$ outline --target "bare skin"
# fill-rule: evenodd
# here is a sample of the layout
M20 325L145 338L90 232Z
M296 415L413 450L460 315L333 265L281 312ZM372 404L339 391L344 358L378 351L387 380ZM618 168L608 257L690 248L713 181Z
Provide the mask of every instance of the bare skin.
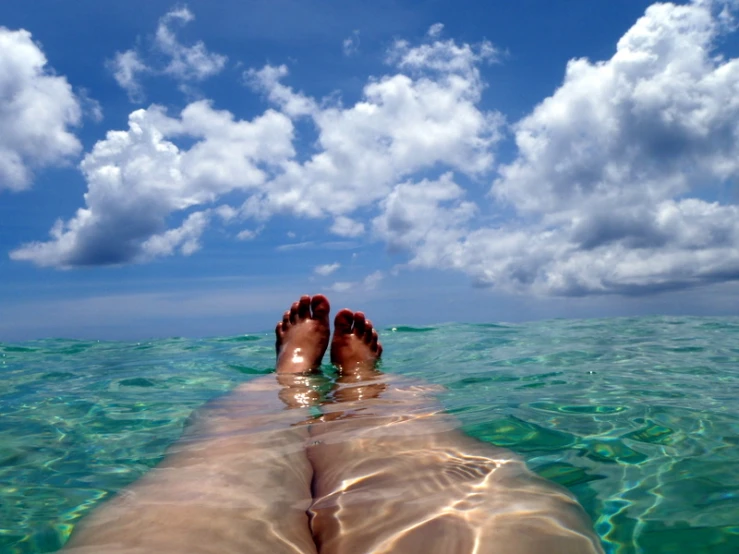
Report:
M298 302L293 303L290 309L284 312L282 321L278 323L275 330L277 357L276 371L278 374L307 372L319 368L330 338L329 318L330 306L328 300L322 295L317 295L312 298L307 295L303 295Z
M294 553L316 553L306 512L312 501L310 488L313 472L305 452L305 444L309 437L305 421L311 417L306 408L316 402L317 396L305 374L319 367L329 340L329 302L321 294L312 298L305 296L292 305L276 328L277 365L276 374L242 384L231 393L210 403L197 412L183 439L171 447L166 457L159 466L87 517L73 534L64 551L79 553L186 553L241 554L247 552Z
M336 317L330 359L341 371L330 401L322 406L323 416L315 420L306 409L317 404L318 396L310 384L309 373L318 367L329 343L329 302L321 295L302 298L287 310L276 328L276 375L250 381L198 411L186 433L157 468L88 517L68 542L68 551L80 553L241 553L245 552L336 553L388 552L554 554L602 553L583 510L566 491L530 473L511 452L483 444L459 432L455 421L442 413L429 394L430 387L410 385L376 370L383 349L376 331L362 313L343 310Z
M344 310L337 315L331 350L332 362L342 371L333 394L334 404L324 404L322 422L311 426L312 443L307 452L314 470L313 493L315 499L310 509L312 534L321 554L398 553L594 554L603 552L586 514L567 491L531 473L512 452L480 442L460 432L456 421L442 413L429 394L430 387L414 386L382 374L375 368L383 349L371 324L362 314Z

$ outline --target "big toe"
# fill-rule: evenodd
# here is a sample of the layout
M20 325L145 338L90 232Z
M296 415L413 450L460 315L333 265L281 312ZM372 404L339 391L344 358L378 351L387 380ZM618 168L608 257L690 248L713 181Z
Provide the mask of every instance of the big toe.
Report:
M348 309L342 309L336 316L334 322L334 328L335 334L344 335L348 335L352 333L352 327L354 320L354 313Z
M311 302L311 307L314 320L325 321L328 325L328 318L330 311L330 304L327 298L323 294L319 294L312 297Z

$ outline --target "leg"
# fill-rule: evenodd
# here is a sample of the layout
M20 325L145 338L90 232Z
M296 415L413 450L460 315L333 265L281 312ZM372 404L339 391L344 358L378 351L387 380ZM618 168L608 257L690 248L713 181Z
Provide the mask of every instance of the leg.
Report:
M183 438L172 447L160 465L84 520L67 545L71 552L142 553L238 553L251 552L316 553L306 512L311 502L312 469L305 453L308 427L301 424L308 418L307 407L318 400L305 373L319 366L329 339L328 301L321 295L311 298L305 296L288 311L277 327L277 357L276 375L248 382L197 412Z
M407 385L374 369L381 352L376 332L362 314L345 310L337 314L331 360L341 369L335 404L325 406L324 422L310 426L313 441L307 452L314 469L314 501L310 511L312 532L321 554L348 553L425 553L590 554L603 552L585 513L567 491L531 473L513 453L480 442L459 432L453 419L443 414L424 389Z

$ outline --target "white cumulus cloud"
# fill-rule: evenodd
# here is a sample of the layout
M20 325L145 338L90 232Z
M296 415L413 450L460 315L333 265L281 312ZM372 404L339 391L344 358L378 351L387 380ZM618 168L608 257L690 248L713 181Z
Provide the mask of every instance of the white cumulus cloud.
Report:
M11 30L0 26L0 189L22 190L31 186L33 169L63 163L69 158L78 154L82 146L70 129L81 122L82 109L79 101L65 77L55 75L48 66L46 57L40 47L33 41L30 33L24 30Z
M336 262L336 263L320 265L314 268L314 272L319 275L323 276L327 276L333 273L340 268L340 263Z
M226 56L210 52L201 40L189 47L179 42L172 28L173 23L185 24L195 20L194 15L185 6L171 11L161 18L156 33L155 40L156 46L170 58L169 62L163 71L180 80L190 80L201 81L220 72L224 67L227 60Z
M131 102L139 103L144 101L145 95L140 79L140 75L168 75L180 83L181 88L187 90L186 82L200 82L221 72L226 65L227 57L209 50L201 40L190 46L181 43L175 32L175 26L184 25L194 20L195 16L185 5L170 11L160 18L153 40L148 51L143 53L138 48L116 53L113 59L106 63L116 81L127 93ZM163 54L164 62L160 61Z
M384 278L384 274L380 271L375 271L360 281L341 281L333 283L327 290L333 292L342 293L353 289L357 291L367 291L376 289L379 284Z
M140 74L152 71L146 64L142 62L138 54L135 50L128 50L124 52L117 52L113 60L109 61L107 65L112 72L116 82L127 92L131 102L139 102L143 101L144 97L142 86L138 78Z
M443 33L444 25L441 23L435 23L429 28L427 33L429 37L436 38L441 35L442 31Z
M200 101L188 105L178 118L169 117L163 108L156 106L131 113L128 131L112 131L85 156L81 168L88 183L84 206L69 222L58 221L51 231L51 240L24 245L10 254L13 259L33 261L36 265L63 267L140 262L178 250L186 256L197 250L199 237L209 221L206 212L190 214L177 229L167 230L167 223L171 216L198 206L213 204L221 195L237 190L249 191L267 182L271 166L294 154L292 143L293 126L286 116L270 110L251 121L235 120L230 112L214 110L208 102ZM179 138L193 139L195 143L188 149L180 148L172 141ZM229 216L228 210L218 207L215 212L222 218Z
M363 223L360 222L345 216L336 216L330 230L333 234L344 237L357 237L363 235L365 231L365 227Z
M632 294L739 279L739 207L711 200L739 175L739 59L722 57L715 46L735 27L732 3L698 0L688 4L655 3L621 38L610 60L572 59L567 65L561 85L511 128L516 149L511 161L495 168L494 152L502 137L503 115L481 106L486 83L480 68L497 59L498 51L491 43L468 44L440 38L443 26L434 24L419 45L398 39L387 52L388 73L368 79L357 102L346 105L337 97L318 99L290 86L287 67L270 65L244 73L247 83L275 107L250 121L239 121L205 101L191 103L177 118L156 106L132 112L127 131L112 131L87 154L81 167L89 185L83 206L72 219L55 224L49 241L22 245L11 257L56 267L145 261L155 257L196 251L207 226L257 220L258 230L278 213L324 221L326 230L341 237L360 237L367 230L413 266L456 270L468 274L479 284L520 292L555 295ZM297 155L293 143L296 123L313 126L317 136L309 151ZM333 290L375 287L384 274L377 272L360 281L334 283ZM186 9L165 15L164 28L192 18ZM477 187L492 183L489 197L476 205L470 184ZM329 246L319 240L277 247L284 249ZM255 231L246 230L238 236L247 240Z
M495 49L488 43L459 45L450 40L425 43L414 47L403 41L396 41L388 55L388 62L398 71L370 81L364 88L362 100L347 108L336 102L318 102L280 83L287 74L286 67L269 67L248 73L249 82L267 95L268 99L292 117L311 117L318 133L318 152L303 162L288 160L283 167L284 172L271 182L269 188L250 200L245 208L248 214L263 218L280 211L311 217L331 216L337 219L333 229L346 236L350 228L346 219L357 209L375 204L387 196L395 184L418 171L444 166L472 177L483 175L492 169L494 157L491 149L499 141L503 118L498 112L482 110L479 105L484 86L477 65L491 57Z
M464 190L454 182L452 173L446 173L437 180L432 181L425 179L417 183L407 182L397 185L393 189L381 203L382 213L373 220L373 227L376 235L389 245L390 249L411 251L417 259L416 263L421 263L425 256L430 255L436 264L444 248L465 235L466 224L476 211L476 206L471 202L463 200Z
M719 12L714 2L701 1L686 5L654 4L619 41L613 58L598 62L578 58L568 63L562 85L513 127L518 153L514 161L500 168L491 192L498 201L514 208L519 218L496 228L475 228L459 239L430 249L423 242L417 247L414 261L427 266L455 268L470 274L481 284L542 294L639 293L739 278L739 221L736 207L703 200L699 197L739 176L739 59L726 59L715 52L716 41L728 27L726 12Z

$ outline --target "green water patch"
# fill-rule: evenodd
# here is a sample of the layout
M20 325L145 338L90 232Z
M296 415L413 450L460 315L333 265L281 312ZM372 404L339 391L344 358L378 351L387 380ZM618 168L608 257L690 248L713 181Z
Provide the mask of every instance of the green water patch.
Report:
M574 366L593 361L594 357L593 353L585 351L574 350L573 350L554 353L543 357L543 364L551 366Z
M259 368L245 365L237 364L227 364L227 367L234 370L247 375L262 375L269 374L274 369L270 368Z
M28 347L14 346L6 346L2 347L2 352L15 353L27 353L36 352L38 349Z
M435 327L422 327L400 326L392 327L391 330L392 332L403 333L421 333L432 332L438 329Z
M610 440L601 440L586 440L578 447L582 448L583 455L591 459L601 462L609 463L632 464L638 464L647 460L648 456L629 447L621 441L616 439Z
M630 408L626 406L590 405L564 405L551 402L534 402L527 405L534 409L552 413L561 413L575 415L585 415L589 416L598 415L613 415L622 413L628 411Z
M570 488L589 482L599 480L606 479L606 475L592 474L582 468L563 462L554 462L533 468L536 473L549 480L559 484L565 487Z
M78 377L74 374L69 372L59 371L51 371L53 372L46 373L41 376L41 379L48 381L63 381L71 379Z
M640 534L638 542L642 552L647 552L651 554L682 554L688 552L709 552L713 554L736 554L739 550L739 526L707 527L691 527L686 524L678 524L671 526L653 522L649 522L644 530ZM685 546L692 545L694 549Z
M631 396L642 398L651 398L674 399L680 399L688 397L688 394L675 390L635 390L630 392Z
M514 416L506 417L487 422L468 425L462 428L466 433L478 439L498 446L510 448L517 451L549 451L566 449L577 443L577 439L574 435L564 432L545 428L533 423L522 420Z
M243 343L254 342L262 340L265 337L253 335L243 335L241 336L229 337L217 339L217 342L224 343Z
M156 383L149 379L143 378L132 378L130 379L124 379L118 382L121 386L132 387L145 387L145 388L157 386Z
M670 428L651 421L647 421L646 425L634 431L625 434L620 437L623 439L628 439L650 444L670 445L675 442L674 430Z
M446 383L446 388L453 390L462 390L468 387L473 386L489 383L493 381L492 377L484 376L469 376L471 377L466 377L447 384Z
M693 346L686 346L682 347L666 347L665 350L671 352L680 354L681 353L701 353L705 351L705 347Z
M520 366L538 364L542 364L543 360L539 357L533 357L528 356L524 357L518 357L507 359L498 360L489 364L492 366Z
M82 353L87 351L96 345L95 343L83 343L81 344L77 344L64 348L55 351L56 354L69 355L74 355Z
M132 350L137 351L142 351L149 350L153 349L156 346L152 344L137 344L136 346L132 347Z

